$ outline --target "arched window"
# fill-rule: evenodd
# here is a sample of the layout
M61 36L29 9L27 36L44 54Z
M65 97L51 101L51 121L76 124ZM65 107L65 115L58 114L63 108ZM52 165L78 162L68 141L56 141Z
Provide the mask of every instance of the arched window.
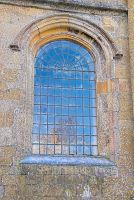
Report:
M38 51L35 58L34 81L34 100L33 123L32 139L33 147L33 154L58 155L97 155L97 143L96 120L96 88L95 67L93 59L87 49L77 43L67 40L57 40L48 43L41 47Z

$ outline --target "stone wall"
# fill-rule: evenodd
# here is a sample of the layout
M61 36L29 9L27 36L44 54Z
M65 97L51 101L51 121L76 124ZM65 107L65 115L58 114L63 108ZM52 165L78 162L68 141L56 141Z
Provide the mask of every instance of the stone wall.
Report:
M101 93L102 99L100 106L106 111L107 105L111 115L111 121L107 123L107 117L106 112L103 118L104 126L110 123L114 126L113 136L117 141L113 143L115 150L113 160L116 166L115 167L79 166L57 166L20 164L20 160L25 156L31 153L31 147L29 147L28 134L25 127L29 127L31 131L31 124L26 120L27 110L31 108L26 96L27 87L29 83L27 79L27 55L22 51L12 51L10 47L19 32L34 21L40 18L45 18L50 15L61 14L56 7L38 8L24 7L12 5L0 4L0 22L1 26L0 39L0 199L5 200L56 200L54 199L63 200L130 200L134 198L134 194L132 194L133 176L132 177L133 163L133 146L132 142L133 126L133 108L132 104L133 76L133 12L132 8L134 7L132 1L130 1L129 24L129 33L130 37L128 39L127 11L110 11L94 10L79 9L72 14L84 20L92 22L101 27L112 39L118 49L124 56L120 59L116 60L112 70L114 74L113 78L110 83L110 86L105 83L99 85L98 90ZM104 131L102 126L102 130L99 134L100 139L102 136L106 152L110 148L109 143L113 138L109 138L109 131ZM128 40L130 45L131 69L129 62L129 51ZM112 87L112 99L108 88ZM28 146L28 151L25 150L25 146ZM101 118L98 125L101 126ZM60 7L64 10L65 6ZM127 2L122 0L121 3ZM115 5L118 1L114 1Z
M80 9L84 8L85 9L90 8L104 10L126 10L127 12L127 0L112 0L114 1L108 0L72 0L40 0L36 1L32 0L1 0L1 3L13 5L17 5L35 7L44 8L51 5L51 9L56 6L58 10L59 9L64 9L64 10L68 8L72 9L72 7L77 10Z
M129 27L128 26L129 34L129 40L130 54L130 58L131 74L131 81L132 89L133 103L134 101L134 64L133 66L134 62L133 64L134 60L133 62L134 48L134 36L133 31L134 23L133 18L134 20L134 8L133 1L129 0L128 3L129 11L128 15L128 19L129 25L128 23ZM134 104L133 105L134 107Z

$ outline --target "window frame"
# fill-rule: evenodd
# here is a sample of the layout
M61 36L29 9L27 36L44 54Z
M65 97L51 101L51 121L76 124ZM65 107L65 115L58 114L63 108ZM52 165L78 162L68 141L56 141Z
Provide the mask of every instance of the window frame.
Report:
M78 135L82 137L83 139L83 144L81 145L80 145L83 150L82 151L83 153L78 152L79 143L78 145L77 141L76 143L73 147L70 143L68 144L63 144L63 141L60 142L62 143L57 146L61 146L61 153L56 153L56 149L57 145L54 140L53 144L51 144L53 147L54 152L53 153L48 151L49 146L50 146L48 142L48 136L51 134L48 134L48 130L44 137L47 138L47 143L44 142L43 145L41 141L41 136L43 137L39 130L39 132L38 134L33 132L32 135L32 137L34 137L36 141L36 144L34 141L33 146L33 154L37 154L41 155L43 154L42 151L43 151L45 156L53 155L70 156L96 156L98 155L98 149L97 142L96 145L92 144L91 140L94 136L96 139L96 143L97 141L97 130L95 136L91 134L91 130L92 130L94 126L87 124L91 127L89 129L90 133L87 135L86 136L90 137L90 139L88 143L89 146L88 146L85 144L84 143L84 138L86 138L84 134L84 131L82 135L76 134L76 141L78 140ZM94 92L95 90L95 100L94 98L95 104L95 112L96 114L96 107L97 109L96 102L96 73L95 64L93 59L89 51L82 45L71 40L60 39L58 40L50 41L50 42L43 45L42 45L38 51L36 56L35 57L35 62L37 61L37 64L40 58L39 55L42 56L42 54L47 56L47 52L45 55L44 53L48 47L48 45L50 49L52 45L58 44L58 47L60 44L63 49L64 45L63 47L64 42L69 48L69 45L72 45L72 47L78 46L79 50L83 51L85 52L80 55L84 57L83 55L88 56L89 56L91 62L93 62L94 69L93 72L95 75L95 79L93 80L95 85ZM74 72L76 73L81 71L82 75L82 82L83 80L83 75L84 71L79 69L75 69ZM69 147L68 148L68 155L67 153L63 153L63 147L65 146ZM76 152L75 153L71 153L70 150L71 147L75 148L76 150ZM33 126L37 124L39 127L40 130L41 122L39 119L40 122L34 123L33 121ZM40 69L42 68L37 68L36 63L35 64L34 71L42 70ZM92 88L86 88L87 93L92 91ZM40 76L36 75L35 74L34 79L36 78L38 81L38 77L40 80ZM86 148L89 147L90 153L86 152ZM87 71L88 74L92 73L92 70L90 71L91 70ZM93 152L94 147L94 145L96 149L96 152ZM39 116L42 116L41 110L40 111ZM94 119L94 117L92 116L87 116L89 117L93 119ZM41 104L41 100L39 106L41 108L42 102ZM47 70L45 66L44 67L44 71ZM35 83L34 84L34 90L36 86L37 87ZM83 120L85 116L83 114L82 116ZM52 88L57 89L54 85ZM89 101L93 98L89 97ZM75 128L79 125L77 124L76 123ZM84 100L85 99L82 95L82 99ZM93 109L93 106L91 106L90 109ZM97 116L95 115L95 119L97 119ZM82 127L84 128L84 121ZM70 48L71 52L72 51L74 50ZM97 129L97 123L95 126L96 128ZM41 85L38 85L38 87L41 87ZM36 103L34 103L34 106L36 106ZM35 95L34 93L34 99L36 96ZM56 52L56 56L57 54L59 52ZM62 139L63 137L65 135L62 135ZM48 94L45 95L48 97ZM75 89L76 90L77 90L76 86ZM83 92L83 88L82 86L82 90ZM41 96L41 92L40 90L40 94ZM82 108L84 108L83 106L82 104ZM35 116L34 114L33 112L33 116ZM68 116L69 118L69 114L68 112ZM40 65L42 63L41 61ZM76 117L78 117L77 114ZM56 135L53 136L56 137ZM49 70L49 65L48 68ZM48 83L47 86L48 88ZM63 106L62 104L61 107ZM68 107L69 109L69 104ZM48 128L48 123L47 126ZM43 146L43 150L42 148ZM46 146L46 150L45 149Z
M112 110L109 110L107 116L103 111L103 97L107 96L111 98L112 102L114 99L110 85L115 76L114 66L115 66L116 59L120 59L122 55L118 50L113 41L105 31L95 24L89 21L84 20L79 17L63 13L63 14L48 15L44 18L39 19L26 26L24 29L19 32L17 36L14 40L10 47L13 51L17 51L20 57L20 64L23 75L24 73L25 85L23 82L23 87L25 96L23 100L24 100L24 109L23 116L25 120L21 121L19 128L16 124L14 127L14 132L19 132L22 139L18 141L18 145L22 147L24 152L23 156L32 154L32 120L33 98L33 90L34 58L36 53L40 46L50 41L58 39L69 39L77 42L81 44L86 47L90 51L95 62L97 78L97 119L98 147L99 155L103 157L107 157L112 160L115 160L115 152L118 153L117 148L118 145L116 140L117 134L114 133L114 126L113 122L110 122L111 116L111 112L113 111L113 107L109 107L112 105L108 101L106 106ZM118 87L118 83L113 81L114 87ZM105 121L109 121L109 124L105 124ZM102 89L104 85L106 90ZM118 119L118 117L114 112L116 118ZM105 136L111 138L108 140ZM119 124L117 119L116 124ZM106 141L110 141L107 144Z

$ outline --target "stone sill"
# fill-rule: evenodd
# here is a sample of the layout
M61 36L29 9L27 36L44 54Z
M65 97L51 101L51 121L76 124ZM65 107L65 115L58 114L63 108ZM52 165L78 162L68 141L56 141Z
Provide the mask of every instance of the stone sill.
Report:
M115 166L115 164L114 162L107 159L103 157L99 156L54 156L36 155L25 156L20 162L22 164L31 164L48 165L59 165L64 166L62 165L69 166L95 166L110 167Z

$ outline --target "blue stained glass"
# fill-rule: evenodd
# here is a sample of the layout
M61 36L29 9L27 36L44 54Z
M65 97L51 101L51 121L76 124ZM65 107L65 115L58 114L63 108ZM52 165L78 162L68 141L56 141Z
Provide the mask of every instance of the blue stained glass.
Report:
M41 87L41 95L47 95L48 94L47 87Z
M96 117L90 117L90 125L92 126L96 126Z
M89 89L89 81L85 80L83 80L83 88L87 90Z
M41 104L47 104L47 96L41 96Z
M91 127L89 126L84 126L84 133L85 135L89 135L89 134ZM90 125L90 124L89 123L89 125Z
M70 149L70 153L71 155L75 155L76 153L76 146L72 146L71 144Z
M46 124L47 122L47 115L41 115L41 122L42 124Z
M90 81L89 84L89 88L91 89L95 89L95 81Z
M39 86L35 86L34 89L34 94L36 95L40 95L40 87Z
M96 156L97 154L97 146L91 146L91 155L92 155Z
M74 114L75 116L75 107L74 107L70 109L69 110L69 115L73 116Z
M48 79L43 77L40 77L40 83L39 81L40 86L47 86L48 84Z
M90 138L92 137L88 136L84 136L84 144L86 145L90 145Z
M83 136L77 136L77 144L79 145L83 145Z
M77 125L82 125L83 123L83 117L77 117Z
M35 75L34 80L34 85L40 85L40 77L36 77Z
M76 90L74 89L70 89L72 90L68 92L68 96L73 97L77 96L76 95Z
M76 88L83 88L83 84L82 80L78 79L76 82Z
M48 96L48 105L54 105L55 99L54 101L54 97L50 96Z
M89 116L90 114L89 108L83 108L83 116Z
M76 89L76 97L83 97L83 90L81 89Z
M54 114L54 110L55 110L54 106L48 106L48 113L53 114Z
M96 77L94 72L90 72L89 75L89 80L95 80L95 76Z
M32 130L33 134L38 134L40 130L40 128L39 124L33 124L33 129Z
M40 105L35 105L34 108L34 114L40 113Z
M55 105L61 105L62 104L62 100L61 97L55 97L54 102Z
M94 99L90 99L89 101L90 107L95 107L96 105L96 100Z
M61 106L55 106L55 114L59 115L58 114L60 115L62 113L62 109Z
M83 104L83 99L81 98L77 98L76 101L76 105L78 106L82 106Z
M76 106L76 112L77 116L82 116L83 114L83 107L82 106L78 106L77 108Z
M84 154L86 155L90 155L91 153L91 147L89 146L84 146Z
M47 134L47 125L40 125L40 134Z
M92 129L90 129L91 135L96 135L97 133L96 127L92 127Z
M92 62L93 63L88 63L89 69L89 71L94 71L94 63Z
M40 122L40 115L34 115L33 118L33 123L39 124Z
M92 116L96 116L96 108L90 108L89 111L90 114L88 115Z
M84 119L84 125L90 125L90 118L88 117L83 117Z
M79 135L83 135L83 132L84 130L82 126L77 126L77 134Z
M45 105L41 105L41 108L40 113L47 113L47 107Z
M95 90L89 90L89 97L91 98L95 98L96 97Z
M83 104L86 106L89 105L89 99L88 98L84 98L83 100Z
M54 116L52 115L48 115L48 123L50 124L54 124Z
M70 98L68 99L69 105L70 106L75 106L76 104L76 99L74 98Z
M97 145L97 140L96 136L91 136L91 145Z
M62 90L58 88L55 90L55 96L61 96L62 94Z
M77 153L78 155L82 155L83 153L83 146L78 146L77 144Z
M34 96L34 104L40 104L40 96Z
M49 88L46 94L49 95L53 96L54 94L55 96L55 89L51 88Z
M68 107L62 107L62 115L68 115L69 111Z
M40 154L62 154L69 155L67 154L76 155L97 155L97 146L96 101L96 85L95 66L92 57L86 48L74 42L66 40L57 40L44 45L39 49L35 58L34 83L34 96L33 119L33 134L38 137L38 148L34 142L34 149L38 149Z
M82 72L76 72L76 79L82 79L82 74L83 76Z

